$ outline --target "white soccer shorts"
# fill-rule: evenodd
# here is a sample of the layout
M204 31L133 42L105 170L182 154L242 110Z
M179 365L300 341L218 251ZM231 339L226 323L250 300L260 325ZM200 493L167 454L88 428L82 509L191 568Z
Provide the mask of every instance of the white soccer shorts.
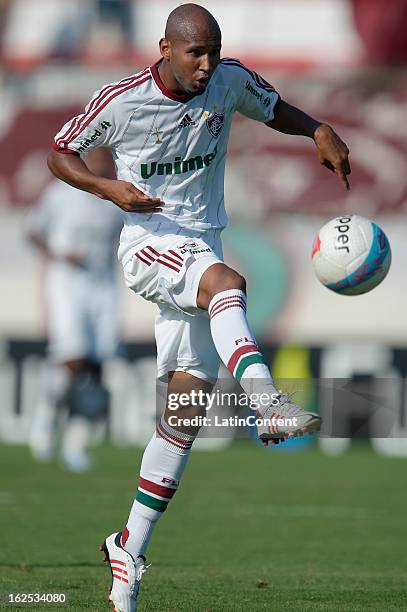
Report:
M199 237L194 237L186 231L181 234L151 235L135 245L123 262L125 280L128 287L144 298L157 304L159 309L155 324L155 330L157 349L157 374L160 379L171 371L184 371L204 380L215 381L218 373L219 359L211 337L208 314L196 305L199 283L203 274L212 264L224 263L219 230L209 230Z
M65 266L53 265L47 277L48 333L49 339L49 353L53 362L60 363L85 357L101 362L113 356L117 350L119 341L119 296L117 285L112 278L100 280L80 270L69 269Z

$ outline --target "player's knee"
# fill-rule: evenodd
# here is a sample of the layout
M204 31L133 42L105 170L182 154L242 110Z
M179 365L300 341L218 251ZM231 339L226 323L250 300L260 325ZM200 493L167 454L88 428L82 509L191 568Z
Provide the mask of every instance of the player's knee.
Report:
M244 277L234 270L228 268L227 271L222 278L221 282L217 285L219 290L215 294L223 291L236 289L241 291L246 292L246 281Z
M224 291L233 290L240 290L246 293L246 282L244 277L234 270L223 264L212 266L203 276L199 288L197 304L201 308L207 309L214 296Z

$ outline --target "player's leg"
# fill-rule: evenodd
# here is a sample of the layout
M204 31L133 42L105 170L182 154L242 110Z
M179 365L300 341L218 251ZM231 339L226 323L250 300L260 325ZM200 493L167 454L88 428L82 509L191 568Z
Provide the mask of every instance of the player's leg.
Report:
M177 490L188 460L193 442L200 428L184 426L183 422L196 416L204 416L204 406L183 403L176 412L176 423L172 422L172 403L167 402L166 408L149 443L144 451L140 471L138 490L125 527L122 533L115 533L107 538L101 548L105 554L105 560L109 562L113 578L112 588L109 598L114 603L117 610L131 612L136 609L141 578L147 568L145 554L152 534L157 522L163 515ZM168 391L167 398L179 397L180 394L202 391L208 393L212 390L213 384L182 371L169 373Z
M189 404L180 406L174 411L174 399L182 394L184 398L192 392L197 393L201 390L206 393L210 392L213 387L212 383L199 379L185 372L170 372L168 387L168 397L173 398L169 408L168 401L165 410L149 443L144 452L140 472L138 491L125 528L122 535L122 545L134 558L145 553L147 546L156 523L163 514L177 490L188 460L195 439L199 431L199 427L184 426L185 419L190 419L196 416L202 416L206 413L203 406Z
M295 435L299 432L307 431L312 432L320 427L320 419L318 415L304 412L292 402L290 396L276 389L271 373L258 347L255 337L248 324L246 316L246 285L243 277L223 263L217 263L208 268L203 274L200 280L196 304L209 312L211 333L217 351L224 364L248 394L258 396L264 394L270 398L270 403L259 405L258 413L268 420L258 427L259 435L265 444L270 440L277 440L286 435Z
M69 387L66 394L66 402L69 414L62 441L61 455L66 467L72 471L83 472L92 468L94 463L89 450L95 425L101 423L106 419L108 408L108 392L102 382L102 365L106 359L115 354L118 343L118 303L116 286L111 279L96 279L84 276L75 286L76 292L72 291L71 300L75 303L69 310L68 317L65 321L64 332L70 338L64 337L64 356L69 357L65 362L65 366L69 373Z
M90 322L97 320L89 306L102 301L100 295L94 295L93 286L89 286L84 277L78 276L76 271L54 268L47 277L47 301L49 317L48 326L49 342L48 346L50 361L54 364L50 371L48 387L48 397L54 408L54 412L65 417L63 431L61 437L61 457L66 467L71 471L82 472L91 468L92 462L88 449L90 441L93 421L106 413L107 392L102 386L100 361L95 339L97 335ZM92 300L88 300L90 295L94 296Z
M46 294L48 321L48 353L45 373L40 400L35 409L32 421L30 435L30 446L33 454L36 458L44 460L51 458L54 452L59 434L60 427L66 415L66 398L72 375L67 363L72 358L80 358L85 352L81 319L80 304L72 283L72 275L54 267L47 274Z
M63 435L61 447L61 456L65 465L69 470L80 473L90 470L93 466L93 460L89 452L92 434L95 424L106 418L108 407L108 393L102 382L102 365L86 357L68 361L64 364L69 374L69 384L65 396L65 402L68 412L68 418Z
M127 521L122 533L115 533L108 537L102 547L110 564L113 575L113 583L110 598L115 604L117 610L135 610L141 576L146 568L144 555L157 521L162 517L177 489L189 457L198 428L183 427L183 418L204 414L203 406L185 405L177 413L178 422L174 423L171 419L174 413L167 404L143 456L139 477L138 490ZM209 393L217 376L219 361L209 330L209 320L204 312L194 317L168 306L161 304L155 327L157 347L157 367L159 379L168 377L167 398L173 399L177 394L203 391Z
M31 452L34 458L41 462L50 461L54 456L58 431L60 422L63 415L63 403L69 384L69 373L66 369L63 364L54 362L52 356L48 356L44 371L42 385L42 391L38 402L34 407L30 426L29 439L29 444Z

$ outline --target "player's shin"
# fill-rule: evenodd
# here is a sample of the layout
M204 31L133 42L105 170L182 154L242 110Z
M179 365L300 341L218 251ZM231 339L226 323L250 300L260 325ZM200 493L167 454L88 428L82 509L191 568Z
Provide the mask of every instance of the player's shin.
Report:
M208 308L212 337L219 356L230 372L238 381L247 394L257 393L266 393L271 396L278 395L269 369L259 349L255 338L249 326L246 315L246 294L238 288L217 293L212 299Z
M163 416L158 424L157 428L145 450L141 466L138 490L126 526L122 534L122 547L136 559L140 555L144 555L157 521L163 514L176 491L187 463L195 436L183 433L171 427Z
M215 346L222 360L247 394L256 396L255 400L258 414L263 418L257 423L258 435L266 446L269 441L278 441L290 436L294 437L305 432L312 433L320 429L321 423L319 415L305 411L292 401L292 394L284 393L276 389L271 374L259 349L247 322L246 315L246 297L242 290L234 289L215 294L208 307L212 335Z

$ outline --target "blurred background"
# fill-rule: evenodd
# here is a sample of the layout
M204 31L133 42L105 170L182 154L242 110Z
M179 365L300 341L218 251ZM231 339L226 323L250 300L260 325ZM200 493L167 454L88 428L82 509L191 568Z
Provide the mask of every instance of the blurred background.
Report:
M289 101L334 126L351 149L351 192L345 193L338 180L318 164L311 142L273 132L240 116L235 116L226 175L226 194L230 225L224 233L225 260L248 277L251 323L278 379L292 379L292 388L303 389L298 399L304 407L316 409L332 405L329 389L320 391L320 381L359 381L367 407L346 394L324 422L340 418L336 437L293 441L269 450L258 448L252 441L215 438L198 440L193 454L183 484L153 539L148 558L155 564L142 583L142 610L406 610L405 513L407 502L405 482L407 381L407 69L407 2L396 0L200 0L219 20L223 33L225 56L234 56L260 72ZM0 262L1 284L0 341L0 519L2 530L0 591L67 591L72 610L105 610L102 595L110 585L107 573L101 570L96 548L108 532L124 526L136 484L142 449L153 431L156 401L154 327L155 308L126 290L118 269L119 296L114 299L122 343L118 355L104 359L100 379L94 369L70 391L71 413L86 412L92 431L66 426L57 455L46 442L46 423L32 444L38 410L62 380L51 377L55 387L47 390L47 342L52 320L47 289L51 262L44 257L46 217L35 217L39 204L53 214L52 196L55 186L45 163L53 135L67 119L81 110L98 87L134 73L158 59L158 45L169 11L181 3L170 0L0 0ZM312 241L319 228L334 216L355 212L373 219L387 232L394 258L388 277L373 292L357 297L338 296L324 288L315 278L311 264ZM383 429L370 427L372 399L378 401L377 385L391 400L393 421L381 437ZM71 261L85 234L83 218L65 247ZM97 307L101 300L98 290L86 290L80 299ZM59 285L55 295L63 310L71 291ZM90 212L92 234L101 217ZM62 196L54 198L58 218L62 207ZM72 210L80 205L78 194L72 196ZM74 321L64 331L73 338Z
M264 349L274 358L274 376L298 378L372 376L391 375L400 381L398 397L401 429L406 405L407 343L407 293L405 285L406 266L407 152L407 4L400 0L254 0L249 3L229 0L201 1L214 14L223 30L223 55L236 57L265 76L287 100L334 126L351 149L352 191L345 193L336 178L318 165L312 145L305 139L273 133L237 115L232 132L226 182L226 194L230 225L224 234L226 259L249 278L251 323ZM1 302L0 441L13 445L27 442L34 407L41 393L48 322L44 291L44 262L27 239L27 213L40 201L51 179L45 160L53 136L67 119L78 112L101 85L134 73L158 59L158 45L169 11L180 3L167 0L0 0L0 238ZM115 444L143 446L152 428L155 366L153 334L155 307L133 296L120 279L120 325L123 348L121 356L108 360L103 371L104 383L110 394L109 437ZM385 282L370 294L354 298L338 296L324 289L313 275L310 257L312 241L319 227L335 215L354 212L374 219L388 235L393 253L393 265ZM387 452L407 453L402 447Z

